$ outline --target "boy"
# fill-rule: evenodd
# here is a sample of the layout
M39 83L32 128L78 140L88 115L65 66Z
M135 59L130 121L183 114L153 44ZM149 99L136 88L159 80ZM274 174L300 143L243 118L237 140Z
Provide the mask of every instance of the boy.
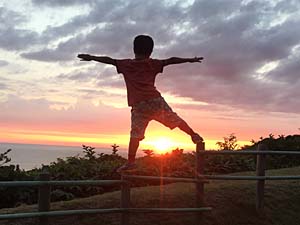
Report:
M116 171L120 172L134 169L136 168L135 159L136 154L140 141L144 139L145 130L149 122L153 119L163 124L171 129L177 127L186 133L190 135L194 143L202 142L204 140L199 135L192 130L187 123L176 114L165 101L154 85L156 75L163 72L163 68L168 65L189 62L201 62L204 57L186 58L182 58L172 57L168 59L160 60L150 58L154 44L153 40L150 36L144 35L139 35L134 38L133 47L135 58L133 59L124 59L120 60L111 58L106 56L94 56L86 54L80 54L77 56L83 60L81 61L89 61L93 60L99 62L109 64L116 66L117 72L123 74L127 89L127 95L128 105L132 107L131 112L131 126L129 147L128 154L128 162L122 166Z

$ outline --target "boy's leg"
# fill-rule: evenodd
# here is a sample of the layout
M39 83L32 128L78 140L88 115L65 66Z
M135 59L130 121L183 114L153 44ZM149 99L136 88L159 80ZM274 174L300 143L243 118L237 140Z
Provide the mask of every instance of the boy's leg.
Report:
M128 150L128 161L116 171L119 172L132 170L137 168L136 164L135 163L136 154L139 146L139 143L144 137L145 130L149 122L149 118L141 112L140 113L139 108L136 107L131 110L131 125L130 138Z
M178 128L179 128L183 131L191 136L191 135L195 134L195 133L189 125L183 120L182 121L178 126Z
M161 97L159 106L155 115L155 120L163 124L173 130L176 126L177 127L186 133L190 135L192 140L195 144L203 141L203 139L200 135L193 131L193 129L181 118L176 114L166 102L163 98L162 99Z
M203 139L200 135L193 131L193 130L183 119L182 121L178 126L179 130L180 129L191 136L193 142L195 143L202 142L203 140Z
M135 161L136 153L139 146L140 139L136 138L130 138L128 153L128 163L134 163Z
M123 165L116 170L118 171L116 172L121 173L125 171L128 171L136 169L137 167L135 163L135 159L137 150L139 145L140 139L136 138L130 138L128 152L128 161Z

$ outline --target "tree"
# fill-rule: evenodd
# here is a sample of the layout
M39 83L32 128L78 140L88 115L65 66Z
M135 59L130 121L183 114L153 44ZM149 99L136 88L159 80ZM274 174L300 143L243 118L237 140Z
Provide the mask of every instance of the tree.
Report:
M116 154L118 150L118 149L116 148L121 147L115 144L113 144L112 146L111 144L112 150L112 154L115 155L116 155Z
M10 149L6 150L4 153L0 153L0 166L1 166L11 161L11 158L8 157L8 153L12 150Z
M85 150L83 151L85 155L84 156L90 160L92 160L96 159L95 154L97 153L93 150L96 148L90 146L82 145L82 148Z
M233 150L239 147L239 145L237 143L237 137L233 134L235 133L231 133L228 137L223 137L224 141L225 142L219 142L215 143L219 146L219 150Z
M145 149L147 150L142 150L146 155L148 157L152 157L154 155L154 151L149 149Z
M183 155L183 151L185 150L177 148L173 150L172 151L172 155L177 156L182 156Z

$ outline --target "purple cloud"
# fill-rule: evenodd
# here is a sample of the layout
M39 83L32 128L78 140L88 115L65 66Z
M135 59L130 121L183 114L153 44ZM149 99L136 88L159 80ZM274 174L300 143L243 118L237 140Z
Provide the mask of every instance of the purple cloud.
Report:
M157 85L163 92L167 92L205 102L250 110L259 110L299 113L299 108L292 105L299 103L297 98L292 98L300 94L296 85L299 81L299 56L300 30L296 28L300 21L300 17L297 13L300 3L293 1L242 1L234 0L229 2L220 0L209 1L199 0L188 6L182 6L179 2L172 4L158 1L100 1L90 2L93 6L88 14L78 16L60 26L50 27L41 35L41 39L48 40L69 37L60 42L54 49L45 45L38 51L28 51L21 54L24 58L50 62L73 61L78 53L89 53L97 55L107 55L117 58L133 58L132 47L133 36L142 33L150 34L154 39L156 45L152 56L162 58L174 56L189 57L200 55L206 57L202 64L190 64L171 66L165 69L164 74L159 77ZM96 79L95 84L102 86L124 87L121 79L103 79L92 74L89 79ZM57 78L64 78L78 82L89 78L84 71L71 74L62 74ZM278 62L278 66L273 70L266 73L259 80L257 71L266 64L274 61ZM65 5L65 2L49 1L49 6ZM70 4L78 4L78 1L70 1ZM113 77L116 72L108 72ZM83 28L91 28L83 31ZM39 2L45 4L44 0Z
M0 7L0 18L1 22L0 31L0 48L7 50L11 50L15 51L16 50L23 50L37 43L38 35L37 33L30 30L17 28L18 26L26 21L26 17L16 12L7 9L3 7Z
M0 67L3 67L9 64L8 62L4 60L0 60Z
M38 6L58 7L61 7L77 5L88 4L93 1L86 1L88 0L83 1L79 0L32 0L32 3Z

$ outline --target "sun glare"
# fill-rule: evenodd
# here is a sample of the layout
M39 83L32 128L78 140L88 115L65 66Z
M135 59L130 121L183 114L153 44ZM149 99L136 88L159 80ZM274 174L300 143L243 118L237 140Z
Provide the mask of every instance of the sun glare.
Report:
M153 146L158 153L164 153L171 149L173 145L172 141L170 139L166 138L160 138L156 140L155 140L152 142Z

